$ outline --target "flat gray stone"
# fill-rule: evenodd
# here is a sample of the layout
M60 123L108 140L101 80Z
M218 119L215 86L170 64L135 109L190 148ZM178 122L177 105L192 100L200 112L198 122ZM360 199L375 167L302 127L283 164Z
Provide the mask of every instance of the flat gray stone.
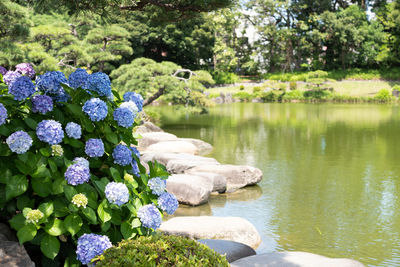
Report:
M220 165L202 165L192 168L184 173L206 172L213 173L225 176L227 183L227 192L232 192L238 189L246 186L255 184L261 181L263 177L262 171L257 168L249 166L245 166L229 165L222 164Z
M167 184L166 188L168 192L175 195L179 203L195 206L200 205L207 202L213 189L213 185L210 181L199 176L188 175L184 174L176 174L170 176L167 180Z
M363 267L364 265L357 261L350 259L341 259L330 258L323 256L315 254L304 252L275 252L269 253L261 254L245 258L235 261L230 265L233 267Z
M19 244L18 242L10 241L4 241L0 242L0 266L7 267L34 267L35 265L31 260L24 247L20 245Z
M200 243L204 244L218 253L222 255L225 255L228 262L230 263L242 258L251 256L256 255L256 254L255 250L248 246L244 244L237 242L226 240L201 239L196 241L200 242Z
M143 133L141 134L142 138L138 139L138 148L140 151L144 151L150 146L157 143L167 141L174 141L179 139L174 135L169 133L161 132L149 132L147 133Z
M194 239L216 239L229 240L245 244L253 248L254 249L258 247L261 242L260 236L255 227L247 220L239 217L224 217L202 216L195 217L189 216L185 216L183 217L175 217L161 224L160 230L165 233L171 235L185 236Z
M9 226L3 223L0 223L0 234L2 234L6 240L11 241L18 241L17 237L16 236L12 230L11 230Z
M152 132L164 132L163 129L162 129L153 123L148 121L146 122L144 122L143 126L144 126Z
M187 138L179 138L179 140L191 142L193 144L198 148L198 155L204 155L208 154L213 150L213 146L210 144L206 142L199 139Z
M227 181L225 176L214 173L208 172L200 172L192 171L194 172L189 172L189 174L202 177L209 180L213 183L213 187L212 192L224 193L226 191L227 185Z
M198 153L198 149L196 146L189 142L185 141L174 141L170 140L172 141L165 141L154 143L150 145L145 149L144 148L143 153L150 153L148 152L157 153L185 153L194 155ZM147 133L150 134L154 134L152 133ZM140 140L139 143L140 145Z
M166 165L172 160L181 160L192 161L205 162L208 164L220 164L216 159L212 158L199 156L185 153L168 153L147 152L142 154L141 159L146 162L150 161L154 162L155 160L160 163L164 165Z
M210 164L210 161L205 161L189 159L176 159L174 160L169 160L166 166L168 172L172 174L177 174L184 173L185 171L198 166L202 165L206 165Z

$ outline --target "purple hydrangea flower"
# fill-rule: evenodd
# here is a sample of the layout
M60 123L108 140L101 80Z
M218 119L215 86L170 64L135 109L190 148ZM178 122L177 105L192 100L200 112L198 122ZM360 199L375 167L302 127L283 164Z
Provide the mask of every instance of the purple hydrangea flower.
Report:
M21 63L17 65L16 66L16 71L22 74L23 75L25 75L32 79L34 78L36 73L31 64L27 63Z
M127 128L131 127L134 121L134 118L132 112L127 108L117 108L113 113L114 120L116 120L119 126Z
M51 94L56 95L60 94L60 89L62 89L61 83L66 84L67 84L67 80L62 72L56 71L49 71L51 72L47 72L44 74L36 77L36 84L39 90L42 91L47 94Z
M108 201L113 204L120 206L128 202L129 200L129 192L127 186L123 183L122 183L111 182L106 185L105 190L105 194Z
M18 78L22 76L19 72L13 71L8 71L3 77L3 81L9 86Z
M87 78L83 87L83 88L87 90L96 92L101 96L109 96L112 94L111 89L111 83L109 78L107 74L101 72L97 72L92 74Z
M31 98L32 106L32 111L36 113L38 112L42 114L45 114L53 110L53 102L52 98L46 95L36 95Z
M162 220L161 214L154 204L150 204L143 206L138 210L137 215L142 223L143 227L151 228L155 230L160 227Z
M87 101L86 101L82 109L90 118L93 121L100 121L106 118L108 111L107 104L103 101L98 98L93 98Z
M6 142L12 152L14 152L18 154L22 154L28 151L31 146L33 141L31 137L26 132L22 131L17 131L12 134L6 139Z
M40 140L49 144L52 145L61 143L63 138L64 138L64 132L62 128L62 126L59 122L52 120L44 120L40 122L39 122L36 129L36 133L39 139Z
M0 67L0 73L3 77L7 72L7 69L1 66Z
M103 156L104 152L104 145L101 139L94 139L92 138L87 141L85 145L85 153L90 157L99 157Z
M66 171L64 175L65 178L70 185L77 185L82 184L90 180L90 169L86 166L82 164L74 164L70 166L69 166Z
M159 196L165 192L166 184L166 180L163 180L158 177L156 177L148 180L148 185L154 195L158 195Z
M175 212L179 205L177 198L173 194L166 192L162 194L161 195L158 199L158 206L164 211L171 215Z
M79 164L87 167L88 169L89 167L89 161L82 157L77 157L73 159L73 163L75 164Z
M7 116L8 118L7 110L1 102L0 105L0 125L1 125L5 124L6 120Z
M139 111L137 106L133 101L129 101L127 102L123 102L120 106L120 108L127 108L132 112L133 116L134 119Z
M79 88L80 87L82 88L90 75L83 69L79 68L69 75L68 82L69 86L75 89Z
M123 96L123 98L125 102L132 101L136 104L137 107L139 112L142 111L143 107L143 97L139 94L135 92L126 92Z
M118 144L114 149L112 155L114 159L114 163L119 164L117 165L125 166L130 164L132 160L132 151L125 145Z
M69 122L66 126L66 128L65 129L68 137L76 139L80 139L82 134L81 127L80 125L73 122Z
M9 85L9 93L13 95L15 100L19 100L17 101L23 100L31 96L35 93L35 87L33 83L28 76L22 76L17 78Z
M94 234L83 234L78 240L77 248L76 252L78 260L83 264L89 265L94 257L101 255L106 250L112 246L112 244L107 236Z

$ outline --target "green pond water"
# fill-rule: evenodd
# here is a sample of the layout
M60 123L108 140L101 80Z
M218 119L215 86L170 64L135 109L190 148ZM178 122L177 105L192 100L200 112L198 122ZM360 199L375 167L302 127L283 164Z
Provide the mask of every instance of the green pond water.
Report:
M346 257L358 260L369 266L400 266L400 107L385 105L294 104L275 104L241 103L229 105L220 105L211 109L208 115L191 115L180 113L170 107L160 107L162 115L161 122L164 129L180 137L199 138L212 144L215 150L209 155L222 163L250 165L260 168L264 174L263 180L256 186L252 186L235 193L213 196L209 204L194 208L182 207L176 212L178 216L193 215L238 216L245 218L255 225L263 241L257 252L284 251L306 251L332 257Z

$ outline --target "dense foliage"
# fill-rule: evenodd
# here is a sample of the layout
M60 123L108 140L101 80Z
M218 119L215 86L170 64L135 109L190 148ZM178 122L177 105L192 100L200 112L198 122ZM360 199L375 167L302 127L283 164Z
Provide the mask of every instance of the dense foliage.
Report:
M107 250L102 256L98 257L99 260L95 266L109 266L122 267L145 266L218 266L229 266L225 257L220 255L213 250L204 245L185 237L160 235L154 235L147 237L141 237L134 240L123 241L116 246Z
M0 107L0 168L2 175L0 179L0 219L4 222L8 222L15 231L21 244L25 243L29 253L40 266L48 264L52 260L53 264L65 264L65 266L76 266L80 263L87 264L95 256L100 254L114 243L137 236L149 234L161 225L163 211L171 214L177 209L178 203L175 197L165 191L165 179L169 176L162 165L149 163L149 171L141 165L132 130L136 124L134 119L142 109L143 100L140 95L134 92L126 92L122 100L119 94L111 89L111 84L107 75L100 72L89 74L80 68L66 78L62 72L51 71L35 77L35 71L29 63L18 64L15 71L6 71L2 68L1 88Z

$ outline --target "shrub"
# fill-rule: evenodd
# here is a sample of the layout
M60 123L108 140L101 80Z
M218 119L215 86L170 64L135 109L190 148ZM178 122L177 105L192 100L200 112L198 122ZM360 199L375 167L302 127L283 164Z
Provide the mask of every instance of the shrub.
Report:
M163 165L149 163L150 173L140 164L138 151L132 146L137 144L131 130L136 124L133 119L141 109L143 100L140 95L131 92L124 95L124 101L116 92L111 90L111 84L107 75L103 73L88 74L84 71L78 70L67 79L62 72L49 72L37 77L35 83L23 76L13 81L7 86L1 83L0 112L0 170L2 174L0 178L0 217L8 221L17 234L20 244L27 243L28 252L39 258L34 260L40 265L39 247L42 254L42 262L46 262L45 257L60 265L80 264L76 261L77 255L83 264L91 258L93 249L100 253L112 243L150 233L161 224L162 210L172 210L158 202L158 197L148 185L148 180L158 176L163 186L168 175ZM33 87L39 89L33 93L30 89ZM170 203L174 207L178 202ZM67 85L74 85L75 89ZM89 244L83 241L90 240Z
M272 91L264 92L263 91L261 98L263 101L264 102L279 102L284 94L279 91L275 90L270 90Z
M236 83L239 79L239 78L236 74L229 72L228 72L217 71L213 73L213 77L215 81L216 84L232 84Z
M136 239L120 242L117 247L113 247L105 251L103 255L99 257L96 266L130 267L137 266L225 266L229 266L225 256L221 256L213 250L204 245L185 237L160 235L154 235L146 237L140 237Z
M237 92L233 94L233 97L236 98L240 99L242 101L251 101L249 100L253 99L253 95L251 93L240 91L242 92Z
M378 91L378 92L374 97L374 99L380 102L389 102L393 99L391 93L388 89L382 89Z
M282 96L282 101L285 102L293 100L303 100L304 98L303 91L297 90L293 90L286 93L286 94Z
M284 91L286 91L287 87L287 84L285 83L280 83L278 86L279 90Z
M245 89L244 85L240 85L239 89L242 91Z
M304 97L309 99L312 100L324 100L329 98L332 94L330 91L326 90L314 89L316 90L309 90L304 92Z
M253 93L256 93L254 94L261 92L262 88L258 86L254 86L256 87L253 87Z
M296 90L297 88L297 82L293 81L291 81L289 85L290 90Z

